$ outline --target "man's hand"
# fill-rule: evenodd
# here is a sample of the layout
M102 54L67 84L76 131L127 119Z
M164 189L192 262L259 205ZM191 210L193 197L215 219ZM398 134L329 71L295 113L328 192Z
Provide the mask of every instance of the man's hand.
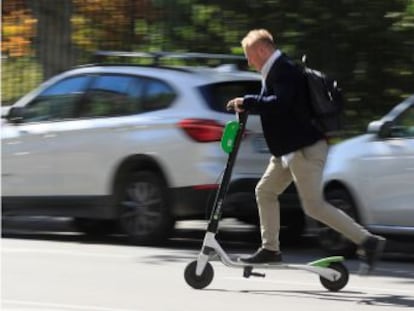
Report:
M226 103L226 108L228 111L233 110L239 113L244 112L243 103L243 97L238 97L228 101L227 105Z

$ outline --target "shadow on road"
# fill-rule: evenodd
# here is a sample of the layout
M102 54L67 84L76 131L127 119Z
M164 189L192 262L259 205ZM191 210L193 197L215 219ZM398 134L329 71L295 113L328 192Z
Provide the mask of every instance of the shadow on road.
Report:
M233 291L225 289L203 289L206 291L229 292L237 292L247 294L257 295L294 297L295 298L309 298L326 301L334 301L349 302L353 304L362 305L389 307L405 307L410 308L414 307L414 297L406 295L385 295L381 294L375 295L360 291L351 291L343 290L339 292L333 292L310 290L249 290Z

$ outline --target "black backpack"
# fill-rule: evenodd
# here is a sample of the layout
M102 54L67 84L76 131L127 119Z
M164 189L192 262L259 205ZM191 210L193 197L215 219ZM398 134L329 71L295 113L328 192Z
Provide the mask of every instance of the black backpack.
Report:
M302 65L303 72L307 80L309 92L309 99L313 121L316 127L328 136L335 136L339 134L343 128L343 123L344 101L341 88L339 87L338 82L322 72L310 68L304 65L306 59L304 56L302 59L303 64Z

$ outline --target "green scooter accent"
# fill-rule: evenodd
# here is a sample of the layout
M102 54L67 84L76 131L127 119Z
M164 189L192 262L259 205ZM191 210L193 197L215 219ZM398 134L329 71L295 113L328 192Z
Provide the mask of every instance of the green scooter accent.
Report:
M222 148L224 152L229 153L227 154L231 153L234 147L235 139L237 134L240 127L240 125L238 121L229 121L225 126L221 140L221 148Z
M307 265L319 267L324 267L322 268L328 267L331 263L336 262L340 262L344 261L344 257L342 256L330 256L332 257L327 257L311 262Z

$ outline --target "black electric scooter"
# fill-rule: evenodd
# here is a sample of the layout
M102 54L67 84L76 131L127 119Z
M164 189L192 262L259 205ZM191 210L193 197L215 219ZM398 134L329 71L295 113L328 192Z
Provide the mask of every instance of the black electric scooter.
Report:
M213 279L214 275L214 271L212 266L209 262L213 257L218 256L222 263L229 267L242 268L244 277L249 278L250 276L265 277L263 273L254 272L253 269L282 269L303 270L311 272L319 275L321 284L330 291L338 291L345 287L348 282L349 276L348 268L343 264L344 258L340 256L327 257L304 264L290 264L286 263L268 264L249 264L232 260L226 253L215 238L218 231L218 227L222 214L223 203L228 187L240 144L243 136L248 116L248 112L237 114L237 121L231 121L226 124L221 141L221 146L224 151L229 154L225 169L220 182L208 224L202 247L197 259L188 264L185 269L184 277L188 285L196 289L202 289L209 285Z

